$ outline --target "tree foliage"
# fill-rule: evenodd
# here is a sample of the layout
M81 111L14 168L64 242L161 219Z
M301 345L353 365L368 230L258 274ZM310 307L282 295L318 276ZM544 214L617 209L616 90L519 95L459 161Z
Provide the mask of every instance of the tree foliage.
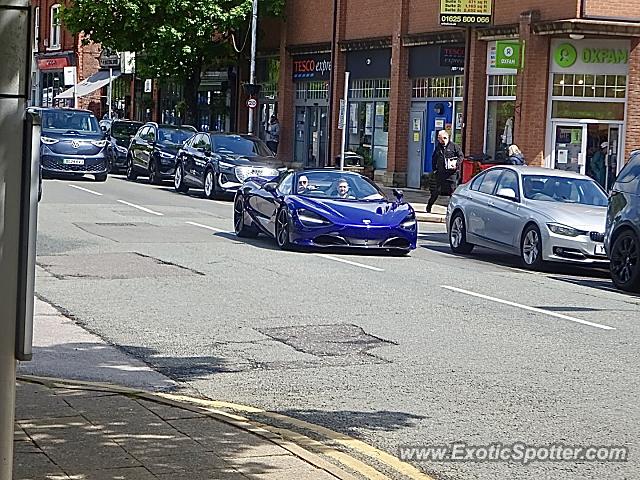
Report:
M134 51L140 53L142 62L138 61L139 70L145 75L155 77L172 76L194 84L196 92L202 68L233 57L233 50L230 45L231 35L243 36L249 27L252 5L252 0L71 0L68 7L62 10L62 20L66 28L75 33L84 32L85 40L100 43L105 47L120 51ZM284 0L260 0L260 15L279 15L283 10ZM191 104L195 99L187 97L187 103Z

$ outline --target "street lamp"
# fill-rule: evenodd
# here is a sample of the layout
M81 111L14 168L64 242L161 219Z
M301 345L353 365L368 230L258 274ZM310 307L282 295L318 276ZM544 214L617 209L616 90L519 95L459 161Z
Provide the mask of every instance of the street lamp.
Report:
M250 64L250 77L249 81L250 85L255 85L256 67L256 52L257 30L258 6L258 0L252 0L252 27L251 25L252 33L251 55ZM249 108L248 117L248 134L254 134L254 108Z

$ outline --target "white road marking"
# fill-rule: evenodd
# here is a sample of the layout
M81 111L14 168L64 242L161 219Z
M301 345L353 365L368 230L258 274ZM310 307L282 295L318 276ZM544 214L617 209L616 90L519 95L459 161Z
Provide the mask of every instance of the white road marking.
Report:
M330 255L324 254L315 254L321 257L330 259L339 262L367 269L378 272L384 272L384 270L379 268L359 263L351 261Z
M220 204L218 205L229 206L227 207L233 206L233 202L227 202L215 200L210 200L211 203Z
M479 298L526 310L550 316L577 323L605 330L615 330L615 328L606 325L595 323L569 316L534 307L524 305L477 293L450 286L442 285L442 288Z
M123 200L117 200L118 202L123 204L145 212L159 216L163 216L165 214L158 212L154 211L145 207L140 206L132 203L127 202Z
M71 184L68 184L68 186L85 192L98 196L103 196L103 194L86 188Z
M214 227L194 222L189 221L185 222L190 225L210 230L219 233L223 233L232 234L235 232L232 232Z

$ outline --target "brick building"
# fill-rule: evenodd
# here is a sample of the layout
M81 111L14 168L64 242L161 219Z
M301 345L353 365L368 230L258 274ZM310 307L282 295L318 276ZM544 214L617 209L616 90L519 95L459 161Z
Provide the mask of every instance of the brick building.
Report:
M99 71L99 57L101 50L100 46L96 44L82 45L82 35L73 35L63 27L59 19L59 12L64 0L33 0L33 48L34 60L32 64L32 93L31 104L38 106L72 105L72 100L56 100L57 96L69 87L64 85L64 67L77 66L78 83L82 82ZM104 110L104 100L101 96L102 90L98 89L88 94L78 98L78 107L92 109L96 115L101 116Z
M487 154L502 159L511 143L519 145L530 164L577 171L595 176L602 184L610 184L631 149L640 148L640 112L635 107L640 99L640 2L589 0L495 0L492 25L472 30L468 43L464 29L439 25L439 0L289 0L281 33L279 53L280 73L277 107L281 124L280 155L300 166L319 166L333 163L341 145L337 122L346 69L351 75L347 113L347 146L374 165L376 179L388 185L419 187L431 168L430 158L437 129L447 128L458 143L464 138L465 154ZM524 43L524 69L497 68L496 49L506 40ZM595 171L590 160L602 146L607 158L607 171ZM465 74L468 79L466 125L463 106ZM469 47L468 70L464 70L465 49Z

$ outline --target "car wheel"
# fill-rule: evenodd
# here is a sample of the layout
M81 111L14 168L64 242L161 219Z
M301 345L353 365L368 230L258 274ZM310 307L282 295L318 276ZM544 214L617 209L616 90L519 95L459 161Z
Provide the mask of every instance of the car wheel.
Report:
M149 182L154 185L160 185L162 182L158 166L157 161L153 160L150 162L149 169Z
M107 179L107 173L103 173L105 174L98 174L94 176L96 182L105 182Z
M214 173L212 169L207 169L205 173L204 184L204 191L206 198L211 199L216 199L220 197L219 189L218 189Z
M290 241L290 225L289 216L286 208L282 208L279 212L276 219L276 226L275 230L276 240L279 247L284 250L289 250L293 247Z
M611 248L610 261L610 270L612 280L617 287L622 290L632 292L640 292L640 239L631 231L623 231L615 240Z
M453 216L449 230L449 241L452 251L457 254L470 254L474 248L473 244L467 242L466 237L466 225L463 214L457 211Z
M128 158L126 174L126 178L131 181L136 181L138 176L135 170L133 163L133 159L132 156L129 156Z
M535 225L528 225L523 233L521 243L521 259L525 267L536 270L540 269L543 265L542 248L542 240L539 228Z
M184 171L182 163L178 163L175 173L174 180L174 187L177 192L184 193L188 192L189 188L186 184L184 180Z
M244 217L245 212L244 209L244 200L242 196L238 195L234 202L234 228L235 232L238 237L253 238L257 237L258 231L254 228L250 227L245 224Z

